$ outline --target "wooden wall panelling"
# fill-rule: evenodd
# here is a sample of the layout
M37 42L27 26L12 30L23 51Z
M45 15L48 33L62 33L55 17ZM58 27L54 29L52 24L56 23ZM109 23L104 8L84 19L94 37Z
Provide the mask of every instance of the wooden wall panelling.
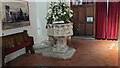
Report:
M92 23L88 23L87 25L86 23L86 35L88 36L92 36L93 34L93 24Z
M86 24L84 23L80 23L79 26L79 35L81 36L85 36L86 34Z
M79 18L78 22L79 20L79 25L78 23L79 27L79 35L81 36L85 36L86 34L86 30L85 25L86 27L86 21L85 23L86 19L86 7L84 6L79 6L78 11L79 9L78 17L79 15L78 19Z
M79 20L78 21L82 23L83 22L85 22L86 18L86 10L84 6L83 7L79 6L77 10L80 10L78 12L78 16Z
M93 16L94 18L94 7L92 6L87 6L86 9L86 16Z
M77 23L78 19L78 13L77 15L78 11L78 7L77 6L73 6L72 8L73 12L73 16L72 21L73 23Z
M94 36L94 22L86 22L86 35L89 36ZM94 6L86 6L86 20L88 16L89 18L89 16L94 18ZM93 21L94 21L94 20L93 19Z
M74 35L85 36L94 36L95 34L95 22L94 21L90 23L91 22L87 22L87 18L88 16L92 16L94 19L95 21L95 5L93 4L88 4L84 3L83 5L71 6L72 9L74 13L73 14L73 24L74 26L73 27L74 31L73 29Z
M79 25L75 23L73 25L73 32L75 36L79 36L80 33L78 32L80 32L79 27Z
M96 21L95 23L96 17L96 3L94 3L94 21L93 25L94 23L93 30L93 37L95 37L96 25Z

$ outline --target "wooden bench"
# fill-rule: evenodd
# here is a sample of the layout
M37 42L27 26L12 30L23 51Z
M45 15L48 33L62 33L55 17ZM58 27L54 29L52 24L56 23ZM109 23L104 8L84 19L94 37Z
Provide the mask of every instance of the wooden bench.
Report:
M32 52L30 53L35 53L34 49L33 48L34 42L33 41L33 37L29 37L26 30L25 30L22 32L18 33L5 36L2 36L2 65L5 66L5 61L4 60L5 56L18 50L24 48L26 49L26 53Z

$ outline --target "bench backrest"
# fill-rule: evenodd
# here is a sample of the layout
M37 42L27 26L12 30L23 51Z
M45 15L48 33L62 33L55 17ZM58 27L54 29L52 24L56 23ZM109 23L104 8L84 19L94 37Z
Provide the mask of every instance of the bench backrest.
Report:
M29 37L26 30L25 30L22 32L18 33L5 36L2 37L2 49L10 48L14 47L23 42L27 40Z

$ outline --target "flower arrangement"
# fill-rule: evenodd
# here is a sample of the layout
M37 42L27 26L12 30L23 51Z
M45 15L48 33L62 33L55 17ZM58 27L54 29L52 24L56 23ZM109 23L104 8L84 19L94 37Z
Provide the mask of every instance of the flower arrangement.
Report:
M67 4L64 2L51 2L48 12L46 17L48 25L49 24L51 24L56 21L60 21L69 22L69 20L73 15L73 11L69 8L68 4Z

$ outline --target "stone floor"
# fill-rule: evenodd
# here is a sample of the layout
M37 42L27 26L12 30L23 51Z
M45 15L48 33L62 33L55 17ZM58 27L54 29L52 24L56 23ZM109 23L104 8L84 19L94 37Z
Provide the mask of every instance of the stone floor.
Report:
M25 54L21 56L20 56L12 61L6 64L9 66L37 66L41 65L48 66L118 66L118 51L120 51L118 48L117 50L118 46L118 41L104 40L88 40L77 38L73 38L70 43L70 40L69 42L69 46L75 48L76 50L76 51L72 58L67 60L58 59L52 58L44 57L40 54L39 53L33 54ZM120 59L120 56L119 57Z

